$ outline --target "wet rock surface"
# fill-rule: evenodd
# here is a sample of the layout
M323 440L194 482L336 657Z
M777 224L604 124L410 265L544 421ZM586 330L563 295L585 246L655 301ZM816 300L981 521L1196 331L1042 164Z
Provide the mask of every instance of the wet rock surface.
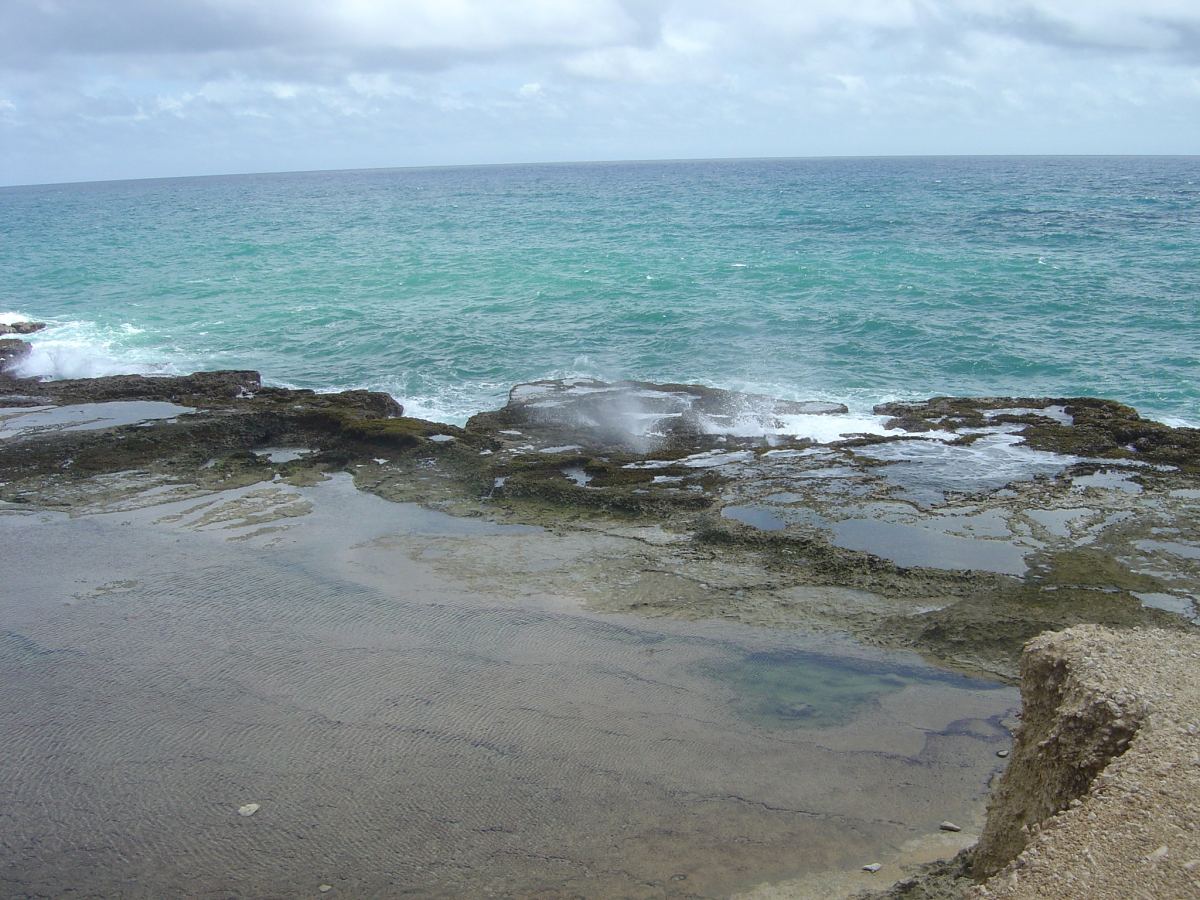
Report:
M48 327L46 323L27 321L9 323L0 323L0 337L4 337L10 335L28 335L42 330Z
M360 488L395 501L413 501L456 514L568 530L639 535L646 552L583 599L595 609L692 619L719 617L751 624L847 632L881 646L915 649L944 664L1013 681L1022 644L1037 634L1082 622L1192 629L1200 587L1200 487L1196 449L1200 432L1153 423L1115 402L1083 398L948 398L881 406L874 417L853 416L836 404L782 401L697 386L579 380L517 385L502 409L477 415L462 428L410 418L388 395L359 391L328 394L263 387L257 372L233 371L174 377L130 376L44 383L0 375L0 425L18 433L0 442L0 501L80 511L131 501L149 489L200 492L278 481L301 485L347 470ZM17 429L22 410L132 401L173 404L190 412L86 430L57 426Z

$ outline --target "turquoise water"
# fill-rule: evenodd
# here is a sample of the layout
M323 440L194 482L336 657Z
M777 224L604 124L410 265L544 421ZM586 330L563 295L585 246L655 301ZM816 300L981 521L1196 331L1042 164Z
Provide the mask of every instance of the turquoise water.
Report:
M947 394L1099 395L1119 399L1164 420L1200 423L1200 158L903 158L544 165L260 175L0 189L0 312L51 320L25 372L46 377L241 367L260 369L271 383L318 388L366 387L389 391L417 414L459 423L473 411L497 406L513 382L576 375L698 382L798 399L837 399L860 411L881 400Z

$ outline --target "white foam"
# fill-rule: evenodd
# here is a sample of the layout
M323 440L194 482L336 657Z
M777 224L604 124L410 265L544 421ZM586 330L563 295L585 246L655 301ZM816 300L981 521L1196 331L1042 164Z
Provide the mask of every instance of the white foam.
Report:
M889 429L884 426L888 418L881 416L845 414L798 414L770 415L752 414L741 417L731 424L706 422L706 432L713 434L723 434L739 437L766 437L773 436L812 440L822 443L837 441L855 435L902 435L906 433L901 429Z
M92 347L71 342L46 342L34 346L30 353L10 369L16 376L44 380L90 378L121 374L154 374L156 367L141 365L117 358Z
M451 403L444 403L439 399L406 396L376 385L365 388L371 390L382 391L389 394L401 404L407 417L417 418L436 423L459 426L463 426L469 417L479 411L479 407L466 410L450 408ZM346 389L341 387L330 388L334 392Z
M0 324L11 325L21 322L35 321L32 317L24 313L16 311L5 311L0 313Z
M128 322L111 328L84 321L73 321L58 324L51 324L45 330L23 337L31 346L30 353L13 365L10 371L17 376L47 380L100 377L121 374L173 374L182 370L163 358L163 352L158 348L131 346L126 342L144 331ZM0 317L16 316L27 319L20 313L3 313ZM195 367L184 367L189 372Z
M1156 421L1173 428L1200 428L1200 421L1185 419L1180 417L1170 416L1160 416Z

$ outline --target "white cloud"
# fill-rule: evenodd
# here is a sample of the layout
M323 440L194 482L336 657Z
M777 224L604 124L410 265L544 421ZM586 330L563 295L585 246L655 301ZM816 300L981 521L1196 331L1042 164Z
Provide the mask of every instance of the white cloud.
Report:
M140 135L168 171L370 165L511 159L838 153L1168 150L1194 149L1200 139L1200 2L1173 0L807 0L342 0L5 0L0 6L0 180L38 180L73 146L89 161L77 176L132 175L131 135Z

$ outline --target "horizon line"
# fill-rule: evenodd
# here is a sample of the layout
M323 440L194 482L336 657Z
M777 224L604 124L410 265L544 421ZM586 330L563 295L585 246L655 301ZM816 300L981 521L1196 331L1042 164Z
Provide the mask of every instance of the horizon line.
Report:
M1200 154L1181 153L1011 153L929 154L831 154L804 156L688 157L637 158L625 159L535 160L477 163L421 164L404 165L208 173L201 174L145 176L136 177L0 184L0 189L132 183L147 181L162 181L340 173L439 170L541 166L580 166L584 165L743 162L915 159L1068 159L1072 158L1109 159L1169 158L1186 159L1200 158Z

